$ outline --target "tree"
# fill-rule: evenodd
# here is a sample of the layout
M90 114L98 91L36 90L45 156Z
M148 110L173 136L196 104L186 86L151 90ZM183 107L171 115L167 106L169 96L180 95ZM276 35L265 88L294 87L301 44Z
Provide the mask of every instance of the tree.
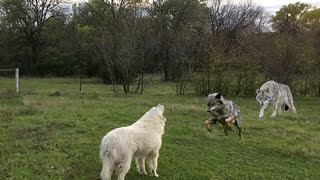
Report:
M212 5L209 9L210 18L211 22L210 23L210 27L213 37L217 43L225 42L228 49L231 48L234 41L240 33L245 31L251 27L256 27L260 24L260 28L264 26L260 22L264 12L262 7L258 6L250 1L242 1L241 3L237 4L233 2L224 0L215 0ZM257 20L259 22L257 25Z
M319 69L320 65L320 8L313 8L313 9L306 12L303 16L301 20L302 28L303 28L305 33L304 34L306 41L305 45L306 47L302 56L300 56L300 60L304 63L301 67L305 67L304 76L305 77L304 84L304 91L302 94L306 95L308 93L308 89L312 89L317 96L320 96L320 75L319 77L320 71ZM302 89L302 86L300 86L300 89Z
M280 33L296 36L300 29L301 31L302 20L306 12L307 13L309 9L310 11L311 6L305 3L303 3L297 2L297 3L285 5L278 11L277 11L275 16L272 16L272 20L273 24L272 23L273 29L274 29Z
M318 42L319 38L317 31L319 32L320 11L308 4L297 2L298 3L289 4L284 6L272 17L273 27L276 32L276 36L275 41L277 41L276 46L278 49L278 54L277 63L275 59L270 63L270 67L275 67L272 71L276 70L275 75L276 73L280 77L279 81L290 85L298 84L292 90L306 96L310 90L311 83L314 89L320 86L317 81L319 72L316 68L320 64L318 60L320 56L317 52L320 47Z
M139 1L134 1L130 2L124 1L120 1L116 3L112 1L103 2L99 1L91 1L82 8L80 8L78 17L80 22L93 27L93 31L96 37L95 39L94 46L95 51L101 59L101 73L105 82L112 84L112 88L114 92L118 92L118 84L122 84L124 93L135 92L140 92L141 94L146 86L144 79L144 76L147 71L152 73L152 69L158 67L151 61L157 49L155 46L156 42L152 37L153 29L149 29L150 21L144 14L144 9ZM138 78L136 90L133 91L130 87L136 80Z
M175 63L178 59L173 59L173 57L170 57L171 51L176 47L176 43L181 43L182 39L178 40L180 36L190 40L189 36L196 34L201 35L201 33L205 31L208 18L204 11L206 7L204 1L188 0L171 0L167 1L156 1L147 11L149 15L153 21L153 27L155 30L155 37L159 42L159 48L160 50L156 57L161 60L164 76L165 81L175 80L175 76L176 72L172 72L177 69Z
M265 27L266 19L264 10L250 1L243 1L237 4L231 1L215 0L207 10L210 20L209 26L210 28L210 42L205 44L207 44L205 56L201 59L199 64L196 69L197 73L197 77L196 84L198 84L197 89L198 93L205 92L220 92L225 94L232 93L237 95L244 94L250 94L248 91L252 90L252 85L254 81L251 77L258 71L257 63L260 55L258 50L259 46L252 45L252 40L257 40L260 35L265 32Z
M0 7L2 7L3 21L5 21L8 27L11 31L15 33L20 46L24 51L23 53L25 57L23 60L20 60L25 70L28 75L32 74L36 74L36 67L33 66L38 62L40 54L42 43L43 45L42 33L44 25L51 19L60 16L59 7L59 0L1 0L0 3Z

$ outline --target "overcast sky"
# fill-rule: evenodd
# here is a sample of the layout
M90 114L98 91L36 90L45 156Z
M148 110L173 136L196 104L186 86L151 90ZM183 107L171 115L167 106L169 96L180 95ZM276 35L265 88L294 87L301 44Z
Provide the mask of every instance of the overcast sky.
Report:
M299 1L300 2L305 3L316 6L320 6L320 0L287 0L257 0L253 1L255 2L266 8L267 11L271 13L275 13L277 11L284 5L286 5L290 3L294 3Z
M251 0L254 2L262 6L269 12L272 14L279 10L282 6L290 3L301 2L320 7L320 0ZM73 0L71 1L78 2L84 2L89 0ZM241 0L234 0L237 1L243 1ZM153 0L148 0L151 1Z

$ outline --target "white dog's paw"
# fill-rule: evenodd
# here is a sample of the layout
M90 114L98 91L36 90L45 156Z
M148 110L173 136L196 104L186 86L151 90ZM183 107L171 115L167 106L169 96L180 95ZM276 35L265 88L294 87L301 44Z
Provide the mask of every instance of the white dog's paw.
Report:
M147 175L147 172L144 170L140 170L139 173L142 174Z
M273 118L277 115L275 114L273 114L269 117Z
M259 119L262 120L263 120L264 115L263 117L263 115L259 115Z
M154 171L152 171L151 174L151 176L159 177L159 175Z
M146 173L145 169L140 169L138 166L137 168L137 170L139 173L140 174L144 175L142 174L147 175L147 171Z

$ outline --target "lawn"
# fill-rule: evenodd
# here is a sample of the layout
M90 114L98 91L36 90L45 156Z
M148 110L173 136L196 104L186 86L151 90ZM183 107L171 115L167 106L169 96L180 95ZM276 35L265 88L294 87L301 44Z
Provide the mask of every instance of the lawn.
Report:
M177 96L170 83L153 82L143 95L132 94L128 95L113 93L110 87L102 84L96 80L86 80L83 87L83 93L79 92L79 80L67 79L21 79L21 94L14 93L14 79L0 78L0 179L42 179L98 179L101 168L101 163L98 156L100 141L107 132L117 127L129 125L134 122L153 106L163 102L165 106L165 116L167 120L159 159L158 170L159 178L138 174L133 163L125 179L148 179L171 180L179 179L183 180L237 179L320 179L320 98L312 97L294 97L298 115L288 112L271 119L271 105L267 110L265 119L261 122L258 117L260 107L254 97L226 97L237 103L240 107L243 120L244 136L243 140L239 140L236 128L226 137L220 124L215 126L212 133L206 131L203 122L209 116L205 110L204 97L195 96L191 94Z

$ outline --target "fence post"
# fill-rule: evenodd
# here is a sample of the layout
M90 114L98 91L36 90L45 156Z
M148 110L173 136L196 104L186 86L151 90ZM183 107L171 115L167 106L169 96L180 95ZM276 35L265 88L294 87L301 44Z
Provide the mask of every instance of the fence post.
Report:
M16 92L19 93L19 68L15 68L15 72L16 84Z

